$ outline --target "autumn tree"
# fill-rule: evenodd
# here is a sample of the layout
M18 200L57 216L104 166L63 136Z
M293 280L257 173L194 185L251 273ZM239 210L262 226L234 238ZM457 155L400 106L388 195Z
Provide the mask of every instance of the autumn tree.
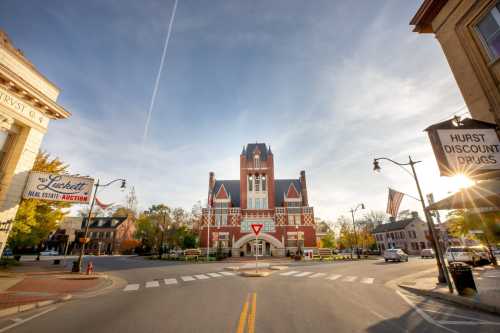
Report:
M71 206L71 203L54 201L49 201L34 199L22 199L10 233L8 242L10 247L18 250L19 248L40 246L43 241L46 240L50 233L56 229L59 223L65 215L65 210ZM58 158L53 158L46 152L40 151L37 155L32 170L60 174L67 173L69 166L63 162Z

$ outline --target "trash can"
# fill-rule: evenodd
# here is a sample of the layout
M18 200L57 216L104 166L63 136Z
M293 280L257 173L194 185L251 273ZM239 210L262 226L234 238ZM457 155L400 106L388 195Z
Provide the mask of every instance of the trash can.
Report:
M470 266L464 263L457 262L449 265L449 270L451 274L456 288L459 295L464 296L472 296L476 294L477 290L473 277L472 270Z
M80 272L80 268L79 263L78 261L73 261L72 270L72 272Z

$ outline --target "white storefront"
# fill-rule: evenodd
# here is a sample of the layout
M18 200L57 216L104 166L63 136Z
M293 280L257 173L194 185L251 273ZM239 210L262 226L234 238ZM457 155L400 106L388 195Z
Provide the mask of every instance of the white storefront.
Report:
M49 81L26 59L22 53L14 47L4 32L0 30L0 253L2 253L7 241L8 234L12 226L12 221L16 214L29 171L31 170L35 159L48 126L49 120L54 119L65 119L71 114L55 102L60 91L54 84Z

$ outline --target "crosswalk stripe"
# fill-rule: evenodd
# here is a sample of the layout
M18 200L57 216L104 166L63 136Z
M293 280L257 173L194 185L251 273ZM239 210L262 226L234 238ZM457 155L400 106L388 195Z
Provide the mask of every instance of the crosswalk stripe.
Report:
M208 273L209 276L214 277L221 277L223 276L217 273Z
M355 276L347 276L341 281L348 282L353 282L358 278Z
M166 285L177 284L178 282L177 280L173 278L168 278L170 279L164 279L164 281Z
M196 279L191 276L182 276L181 279L186 282L189 281L193 281Z
M203 274L202 274L195 275L196 278L200 280L205 279L209 279L209 276Z
M341 277L343 275L335 274L327 278L329 280L335 280Z
M294 277L304 277L308 275L312 274L312 272L304 272L294 275Z
M219 272L220 274L228 276L233 276L236 274L233 272L221 271L223 272Z
M139 289L139 284L129 284L122 290L127 291L135 291Z
M316 273L308 277L311 278L317 278L322 277L326 275L326 273Z
M159 287L159 282L157 281L148 281L145 286L146 288L150 288Z
M280 274L280 275L285 276L289 276L300 272L298 271L287 271L289 272L281 273Z
M361 281L361 283L368 284L372 284L374 282L374 278L363 278Z

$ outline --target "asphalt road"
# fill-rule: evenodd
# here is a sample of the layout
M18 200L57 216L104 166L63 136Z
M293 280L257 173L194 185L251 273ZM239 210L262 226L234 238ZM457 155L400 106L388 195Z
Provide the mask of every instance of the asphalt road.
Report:
M123 257L101 257L93 260L97 270L118 276L122 282L119 287L106 294L90 298L78 299L59 305L25 313L0 321L0 332L73 332L206 332L311 332L498 332L500 328L500 317L482 313L395 290L386 284L390 281L407 275L433 268L435 261L413 258L407 263L388 263L378 260L292 266L286 270L277 272L266 278L248 278L228 274L223 268L233 264L179 264L166 262L140 260Z

